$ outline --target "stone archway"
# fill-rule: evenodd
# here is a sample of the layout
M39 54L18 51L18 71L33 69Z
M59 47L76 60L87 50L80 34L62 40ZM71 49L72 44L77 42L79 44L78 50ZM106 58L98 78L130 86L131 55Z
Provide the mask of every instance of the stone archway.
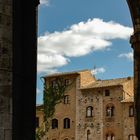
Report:
M12 40L13 44L12 48L14 53L13 62L13 79L12 88L13 92L12 96L13 100L13 140L35 140L35 106L36 80L36 40L37 42L36 29L37 24L36 21L36 9L38 2L37 0L32 1L24 0L8 0L4 3L6 4L10 1L12 1L12 10L14 14L13 18L13 24L12 29L14 32ZM139 140L140 138L140 133L138 132L140 129L140 0L127 0L130 10L134 28L134 33L131 38L130 41L134 50L134 67L135 89L135 98L136 118L136 131ZM3 70L1 70L0 75L3 75ZM30 59L32 53L32 59ZM5 93L4 96L8 96ZM8 98L11 99L10 95ZM12 91L7 91L10 92ZM27 97L28 94L28 99ZM2 104L2 99L1 102Z
M127 0L127 1L130 11L133 24L134 32L130 39L130 42L134 51L134 96L135 112L136 112L135 115L135 122L136 134L139 140L140 138L140 132L139 134L140 128L140 0Z
M28 80L21 77L20 79L16 79L15 78L16 82L15 84L18 82L23 85L15 91L13 91L13 95L16 99L18 98L19 100L14 100L14 104L13 107L15 107L15 113L17 113L14 117L14 127L17 123L18 127L13 128L13 132L15 132L14 139L15 140L19 140L19 138L24 140L25 138L20 136L21 133L24 133L24 136L27 136L26 140L34 140L34 132L33 132L35 128L35 120L34 116L31 116L26 118L23 117L25 112L22 112L22 114L19 114L18 110L22 108L18 107L17 109L18 104L21 100L23 106L20 106L24 108L28 107L33 110L35 110L35 98L34 94L36 89L35 84L31 89L30 85L27 87L25 86L28 85L24 82ZM138 86L140 81L140 46L139 48L140 42L140 0L127 0L130 10L134 28L134 33L130 40L131 43L134 50L134 68L135 74L134 72L135 82L135 97L136 117L136 130L138 138L139 139L140 139L140 135L138 132L140 129L140 86ZM36 14L35 7L36 2L34 1L30 2L30 4L28 0L22 0L22 1L18 3L14 3L16 8L15 10L15 14L18 13L16 17L12 17L17 19L17 21L18 21L23 18L25 23L20 25L24 25L19 27L17 23L14 24L15 29L20 30L25 30L29 29L29 27L26 22L27 19L28 23L34 21L34 33L36 32L35 28L36 24L35 19ZM16 53L20 52L24 59L24 54L26 51L26 47L24 50L24 44L21 43L24 41L28 43L27 44L30 42L32 44L36 43L36 36L32 36L32 40L27 40L26 35L30 34L30 30L23 35L22 36L17 30L17 35L18 33L21 35L19 36L15 36L15 44L17 39L20 38L21 40L17 42L16 47L18 48L15 48ZM26 68L28 69L28 65L30 68L30 72L33 71L33 78L35 81L35 75L34 64L36 64L35 59L32 61L28 61L30 56L27 55L25 59L24 60L20 58L18 62L17 61L12 65L17 65L17 63L19 67L21 67L20 63L22 64L26 64L27 66ZM25 93L24 92L23 90L19 95L19 92L24 86L29 89L30 89L30 98L28 99L24 96L20 96ZM27 122L30 122L30 129L26 130L26 126L27 125L21 126L23 124L27 124ZM36 48L32 48L31 50L34 57L35 57L36 53ZM23 77L23 75L26 77L28 73L26 70L22 75ZM27 11L32 15L30 19L29 20L29 16L27 16ZM32 113L28 114L33 115L34 111L30 112ZM18 49L19 45L20 44L21 44L20 49ZM17 2L20 0L14 0L13 1ZM17 68L15 72L18 72L19 68L18 70ZM16 58L17 60L18 58L18 54ZM33 9L29 8L31 6ZM15 88L17 86L19 85L15 85ZM29 80L28 84L30 82L31 81ZM28 8L26 7L28 4ZM19 16L22 15L22 17ZM32 101L32 102L29 101L33 100ZM28 132L32 131L31 132L31 133ZM29 66L34 66L32 67Z

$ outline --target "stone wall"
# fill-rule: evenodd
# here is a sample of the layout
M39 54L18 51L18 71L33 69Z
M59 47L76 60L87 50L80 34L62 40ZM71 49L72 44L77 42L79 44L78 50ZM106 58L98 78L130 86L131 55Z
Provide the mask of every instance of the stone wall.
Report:
M77 139L75 140L83 140L87 139L87 134L88 130L90 132L89 136L89 140L96 139L102 140L102 134L103 132L101 128L103 124L102 125L103 119L102 109L103 107L102 96L101 91L99 94L98 90L88 90L90 89L82 91L79 97L79 110L76 111L77 114L79 114L79 117L77 121ZM87 117L87 108L88 106L92 106L93 108L93 117Z
M102 87L94 89L90 89L82 90L82 91L77 98L78 98L79 102L76 112L76 115L78 115L77 122L77 133L76 140L83 140L88 139L87 136L87 132L90 131L89 138L89 140L96 139L102 140L106 140L106 134L110 134L114 135L115 139L120 140L128 140L128 136L131 134L135 135L134 126L134 116L130 117L129 116L129 106L133 106L133 102L132 100L128 101L128 97L125 95L124 90L126 90L130 92L131 96L133 96L133 90L132 92L133 86L133 79L131 79L124 83L124 86L119 86L106 87ZM108 105L114 107L114 114L112 117L108 116L106 116L106 108ZM89 105L93 107L93 117L87 117L86 114L86 109ZM105 96L105 90L109 90L110 91L110 95L109 96ZM122 102L125 96L126 102ZM129 99L131 99L130 96ZM125 87L124 89L122 88Z
M59 123L58 124L58 128L54 129L50 128L47 135L46 139L51 140L63 140L67 138L71 140L86 140L84 139L91 140L106 140L107 135L112 136L117 140L128 140L129 135L135 135L134 126L134 116L129 116L129 111L130 113L129 106L133 107L133 82L133 78L124 78L123 80L119 79L113 80L104 80L101 82L97 81L91 76L89 72L80 72L78 76L73 77L72 75L66 76L64 78L74 81L72 87L64 94L69 95L70 102L67 104L61 103L56 105L56 110L54 115L52 119L57 119ZM71 125L70 129L63 129L63 119L67 117L71 119ZM81 88L83 84L86 85L92 82L102 83L98 88L93 86L93 88ZM107 115L107 107L113 107L113 115ZM92 115L87 115L88 111L88 107L92 107ZM37 116L42 122L42 115L38 110ZM112 84L115 80L117 84ZM106 91L110 92L108 95ZM108 83L108 86L105 84ZM109 85L110 82L110 87Z
M75 111L76 113L76 107L75 109L76 103L76 81L76 76L74 75L68 75L64 76L61 76L65 79L68 79L71 84L68 88L69 89L65 91L65 95L67 95L69 99L68 98L69 102L65 104L63 99L62 102L56 105L55 110L56 110L53 116L50 120L49 123L50 127L48 133L47 131L46 139L50 140L54 139L55 140L64 140L66 138L73 140L75 139L75 125L76 119L75 121L76 116ZM65 118L69 118L70 120L70 128L72 129L64 129L64 124L63 122ZM52 129L51 123L52 119L57 119L58 121L58 128L56 129ZM50 78L49 81L51 81L55 80L55 78ZM46 83L49 83L47 80Z
M12 101L11 97L12 91L12 53L12 1L10 0L0 0L0 140L11 140L12 138L11 128L12 126Z

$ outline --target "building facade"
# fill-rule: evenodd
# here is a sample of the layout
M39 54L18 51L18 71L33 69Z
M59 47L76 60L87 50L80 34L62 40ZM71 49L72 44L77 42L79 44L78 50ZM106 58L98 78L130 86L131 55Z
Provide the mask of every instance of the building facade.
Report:
M133 95L133 79L131 78L120 78L122 79L102 80L97 80L97 81L90 84L83 88L81 88L81 91L79 95L79 111L76 112L79 113L79 117L77 121L79 123L77 127L77 140L86 140L84 139L91 140L97 139L102 140L128 140L133 139L135 138L134 125L134 116Z
M61 77L65 78L67 83L72 83L70 88L65 91L65 95L63 100L55 108L55 112L53 116L49 121L50 128L46 134L45 139L52 140L111 140L131 140L135 139L134 124L134 118L133 83L133 78L130 77L126 78L115 79L107 80L96 80L94 76L92 76L90 70L85 70L81 71L68 73L63 73L46 76L44 77L45 85L55 80L55 78ZM38 126L40 126L43 120L43 112L40 107L37 107L37 120L39 121Z

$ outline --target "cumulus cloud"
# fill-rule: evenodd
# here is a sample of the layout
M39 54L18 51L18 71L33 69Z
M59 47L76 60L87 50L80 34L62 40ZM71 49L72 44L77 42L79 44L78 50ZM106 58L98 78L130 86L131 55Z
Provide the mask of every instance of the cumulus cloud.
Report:
M133 52L128 52L130 53L123 53L118 56L118 57L122 58L126 58L131 61L133 61Z
M106 22L101 19L95 18L94 19L90 19L85 22L81 22L73 25L67 29L61 32L57 32L51 33L46 32L44 35L39 37L38 40L38 72L44 72L51 69L52 70L65 65L69 63L71 57L78 57L89 54L90 53L95 51L106 50L112 45L112 40L115 39L128 39L132 33L133 32L132 28L121 25L112 21Z
M105 68L101 67L102 68L96 68L92 70L91 69L91 73L92 75L96 75L100 73L104 73L106 71Z
M40 0L40 4L43 5L48 6L49 4L49 0Z
M41 53L41 51L38 55L38 71L50 73L54 73L58 71L54 68L60 67L64 65L68 64L68 63L70 60L62 55L55 53L45 52L47 53Z

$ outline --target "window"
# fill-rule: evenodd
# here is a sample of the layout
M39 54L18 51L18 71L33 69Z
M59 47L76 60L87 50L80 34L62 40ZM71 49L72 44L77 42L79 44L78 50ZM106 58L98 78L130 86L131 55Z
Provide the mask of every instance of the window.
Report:
M105 96L110 96L110 90L105 90Z
M86 109L86 117L92 117L93 115L93 107L92 106L88 106Z
M65 118L64 121L64 128L66 129L70 128L70 119L69 118Z
M129 106L129 117L133 117L134 115L134 106Z
M135 140L135 135L134 134L130 134L128 137L128 140Z
M87 129L87 140L91 139L90 138L90 134L91 134L89 129L88 131Z
M114 134L107 134L106 136L106 140L114 140Z
M110 117L114 116L114 106L112 105L110 105L106 107L106 116Z
M69 104L69 95L65 95L64 98L64 104Z
M51 84L53 88L56 87L57 87L56 79L55 81L54 79L51 83Z
M36 117L36 128L40 127L39 126L39 117Z
M52 119L52 129L58 128L58 120L56 119Z
M66 79L65 82L65 86L68 86L70 84L70 80L68 79Z

